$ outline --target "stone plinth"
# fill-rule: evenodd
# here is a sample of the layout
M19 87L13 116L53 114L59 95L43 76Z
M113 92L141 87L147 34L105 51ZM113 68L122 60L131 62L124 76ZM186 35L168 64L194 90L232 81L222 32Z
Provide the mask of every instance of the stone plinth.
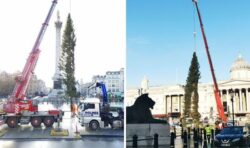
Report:
M56 99L61 97L59 96L63 96L65 93L63 89L52 89L52 91L48 94L48 98L51 99Z
M138 146L151 146L154 144L154 140L139 140L142 139L147 139L154 138L154 134L158 133L157 134L159 135L158 140L158 144L161 145L170 145L170 128L169 124L127 124L126 127L126 137L128 142L126 142L127 146L132 146L132 140L134 135L137 135L138 137Z

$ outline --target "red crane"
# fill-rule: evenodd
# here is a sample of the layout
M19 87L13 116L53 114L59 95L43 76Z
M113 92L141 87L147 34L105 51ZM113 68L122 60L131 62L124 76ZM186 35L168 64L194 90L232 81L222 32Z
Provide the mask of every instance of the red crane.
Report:
M61 117L62 112L57 110L50 110L44 113L38 112L38 106L34 104L32 100L25 99L26 94L28 85L35 68L39 55L40 51L39 48L49 22L53 12L57 3L57 0L53 0L50 8L46 18L41 28L34 45L30 54L28 58L21 74L21 75L16 77L16 83L13 91L11 96L3 107L5 113L4 118L9 127L16 127L18 123L22 123L23 124L31 122L31 124L35 127L40 125L42 121L43 121L46 126L51 126L55 120L56 118L57 120L60 115Z
M222 121L226 122L227 120L227 118L224 113L224 109L222 104L221 97L219 91L217 82L213 66L212 61L209 50L208 44L205 33L202 20L200 12L198 6L197 0L193 0L194 4L195 4L199 20L200 24L201 31L202 33L203 39L205 46L206 51L208 59L208 61L209 63L212 76L214 85L214 92L216 101L217 109L219 116L222 120Z
M47 16L41 28L34 45L30 54L23 69L22 74L16 77L16 83L14 89L10 98L7 103L4 107L4 111L7 113L19 113L23 111L23 110L36 111L38 110L37 107L34 107L31 100L28 100L24 102L21 102L22 99L23 101L25 97L27 92L27 88L35 67L40 53L39 46L41 42L47 27L52 14L56 4L57 4L57 0L54 0Z

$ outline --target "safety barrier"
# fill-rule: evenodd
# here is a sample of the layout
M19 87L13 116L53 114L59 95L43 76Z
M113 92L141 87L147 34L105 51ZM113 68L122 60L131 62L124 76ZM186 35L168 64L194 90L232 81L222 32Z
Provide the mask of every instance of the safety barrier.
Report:
M138 139L138 136L136 135L133 136L132 140L127 140L127 142L132 142L132 146L133 148L137 148L138 146L138 141L143 141L152 140L155 142L153 144L154 148L158 148L159 144L158 143L158 139L159 135L156 133L155 132L154 137L150 138Z

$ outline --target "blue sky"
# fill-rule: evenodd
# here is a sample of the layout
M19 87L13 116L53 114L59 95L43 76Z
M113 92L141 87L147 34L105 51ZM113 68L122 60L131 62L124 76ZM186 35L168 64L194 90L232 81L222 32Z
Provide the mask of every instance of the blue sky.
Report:
M194 29L197 33L196 38L197 54L200 65L201 77L200 82L212 82L211 72L210 71L203 41L196 11L191 0L127 0L127 18L126 22L127 32L127 87L138 87L143 77L146 76L149 80L151 85L164 85L180 83L184 84L186 79L192 56L194 49L194 39L193 35ZM198 4L200 9L213 62L217 80L227 80L231 77L229 71L232 64L237 58L240 52L244 58L249 64L250 60L249 48L250 50L250 0L244 0L238 1L232 0L200 0Z

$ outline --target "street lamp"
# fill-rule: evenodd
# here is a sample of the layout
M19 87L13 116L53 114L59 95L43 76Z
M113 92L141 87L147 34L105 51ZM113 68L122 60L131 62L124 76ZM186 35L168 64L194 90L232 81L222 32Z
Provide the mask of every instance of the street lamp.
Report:
M234 92L232 88L231 90L230 88L229 93L231 97L232 107L232 111L233 123L233 127L235 123L234 120L234 108L233 103L234 105L233 101L234 103L233 97L234 99Z

